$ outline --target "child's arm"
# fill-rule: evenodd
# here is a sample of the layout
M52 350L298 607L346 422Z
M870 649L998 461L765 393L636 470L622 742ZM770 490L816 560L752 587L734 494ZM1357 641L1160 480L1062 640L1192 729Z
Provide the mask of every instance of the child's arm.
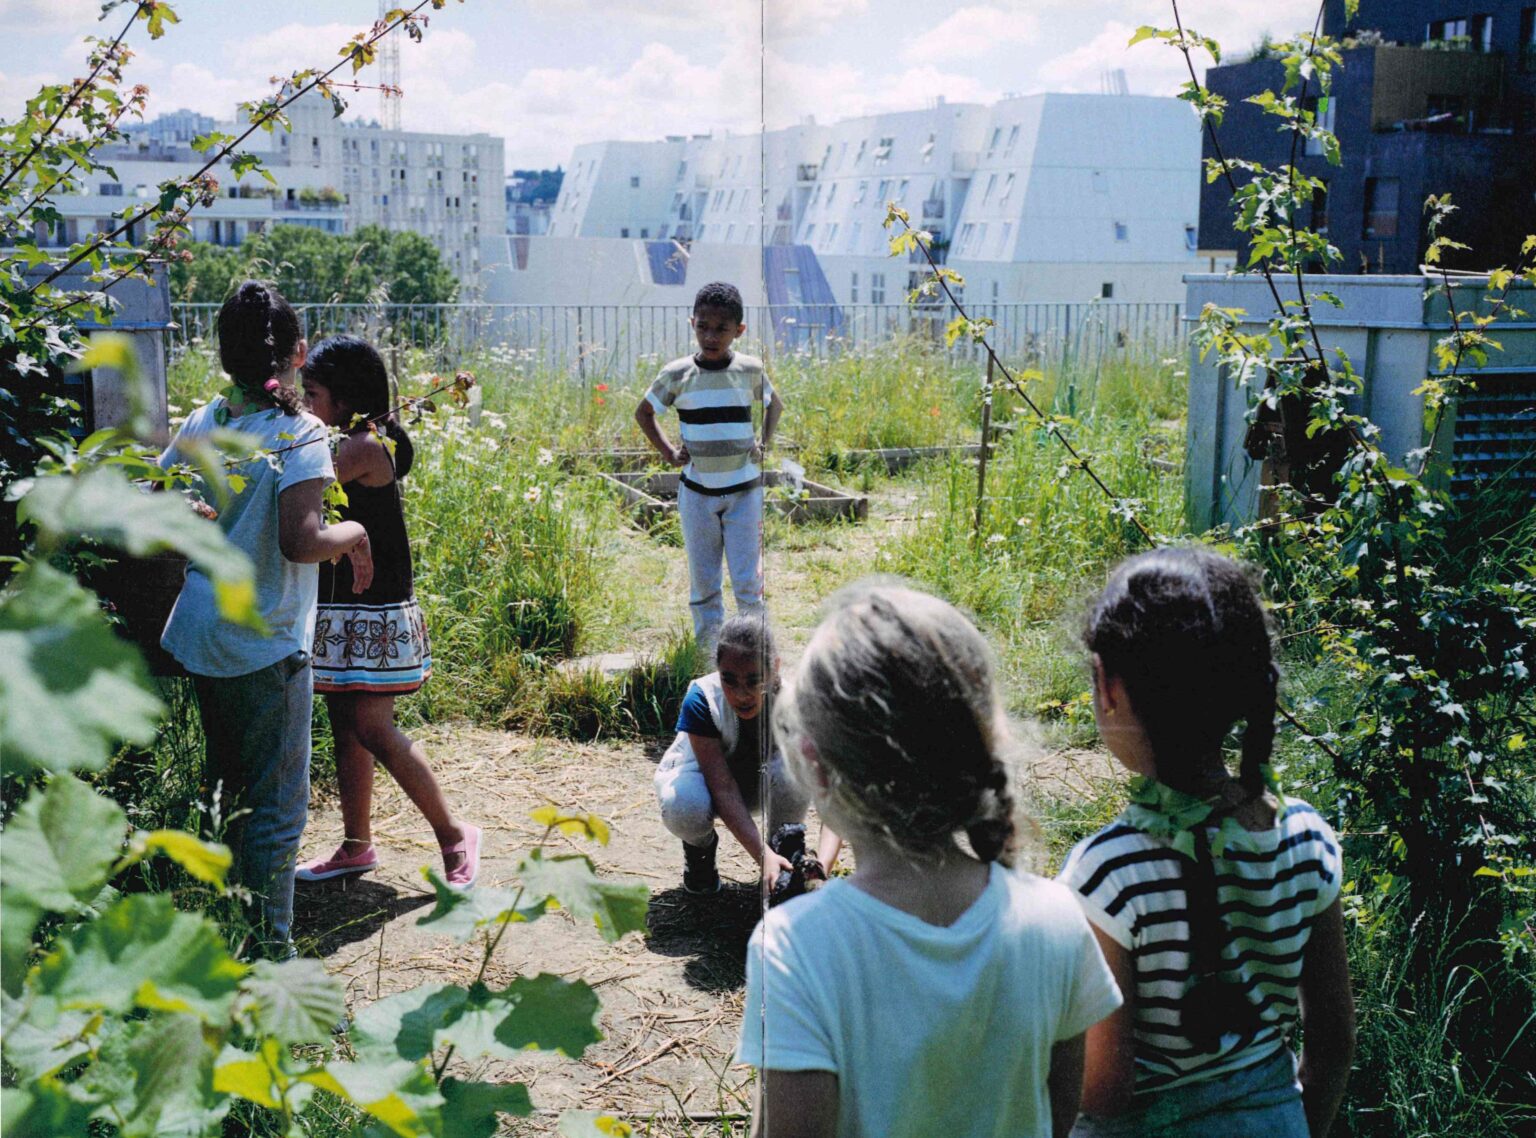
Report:
M674 447L662 431L656 419L656 413L648 398L643 398L636 409L634 417L637 424L646 438L670 465L681 467L688 463L689 455L686 446Z
M1311 1138L1325 1138L1342 1101L1355 1049L1355 1011L1348 970L1341 905L1337 900L1315 920L1307 946L1299 989L1302 1032L1302 1054L1298 1075Z
M754 821L737 784L727 764L718 738L690 733L688 737L709 791L715 812L746 852L762 866L763 878L771 884L777 880L781 871L793 871L793 864L770 849Z
M775 388L772 400L765 406L762 431L761 449L765 452L770 448L774 436L783 410L783 402L782 397Z
M1054 1138L1067 1138L1077 1118L1083 1090L1083 1079L1085 1060L1085 1034L1079 1034L1069 1039L1058 1042L1052 1046L1047 1083Z
M823 823L818 846L817 857L829 877L833 869L843 847L843 841L838 835Z
M753 1138L835 1138L838 1118L839 1088L837 1074L825 1071L791 1071L761 1070L759 1078L759 1087L751 1134Z
M359 522L349 521L327 526L323 520L323 494L327 479L309 479L289 486L280 492L278 503L279 517L279 547L285 559L297 563L317 563L323 560L334 560L344 555L351 555L355 591L362 592L371 582L374 571L366 532Z
M1115 940L1096 926L1090 926L1103 956L1123 997L1122 1005L1106 1018L1088 1028L1083 1063L1081 1109L1088 1114L1101 1117L1110 1117L1123 1113L1130 1104L1134 1088L1134 1019L1135 979L1129 952Z
M370 433L365 432L343 438L335 455L336 480L344 485L355 480L368 487L387 486L394 478L393 466L383 441Z

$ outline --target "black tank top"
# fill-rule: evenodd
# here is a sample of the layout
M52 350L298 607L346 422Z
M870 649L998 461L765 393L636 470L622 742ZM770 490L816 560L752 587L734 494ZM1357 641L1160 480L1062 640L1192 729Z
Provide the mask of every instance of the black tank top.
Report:
M341 519L359 522L367 532L374 564L374 577L368 589L359 594L352 592L353 574L350 559L345 557L335 564L320 562L318 603L322 605L380 605L404 602L413 596L413 579L411 553L406 531L398 478L383 487L369 487L355 481L344 485L349 500L340 512Z

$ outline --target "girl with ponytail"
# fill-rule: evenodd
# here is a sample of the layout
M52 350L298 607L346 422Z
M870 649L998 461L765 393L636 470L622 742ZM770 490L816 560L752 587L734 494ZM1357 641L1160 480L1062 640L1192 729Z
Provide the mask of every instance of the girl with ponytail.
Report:
M953 1138L999 1134L1062 1137L1077 1116L1085 1031L1112 1011L1121 1000L1081 911L1061 885L1012 869L1016 848L1014 787L1003 757L1008 737L987 642L966 618L940 599L896 584L866 583L838 593L774 709L791 772L809 789L821 818L853 847L856 871L767 913L748 948L746 1009L737 1058L761 1069L754 1134Z
M1091 657L1096 718L1104 744L1132 774L1127 811L1071 851L1059 878L1076 892L1125 997L1124 1007L1088 1033L1083 1109L1076 1136L1323 1138L1338 1107L1353 1052L1353 1015L1338 898L1343 878L1339 844L1325 820L1305 802L1278 794L1270 770L1278 681L1267 618L1256 588L1239 566L1211 551L1193 547L1156 550L1128 559L1115 570L1091 610L1083 637ZM1239 773L1230 775L1223 760L1224 741L1237 723L1242 725ZM1287 1039L1299 1021L1305 1030L1299 1071Z
M337 336L322 341L310 352L302 370L303 388L311 410L323 423L342 432L334 463L347 497L341 518L367 528L373 544L374 568L371 582L360 589L347 564L322 566L313 649L316 690L324 694L334 737L344 835L335 851L298 867L298 880L311 882L373 871L379 863L371 838L371 800L375 761L387 769L430 824L443 855L445 881L451 888L467 889L478 873L481 830L455 817L432 772L422 747L401 731L395 723L395 698L419 690L431 672L430 648L422 613L414 595L411 552L406 530L400 484L414 463L412 442L392 412L388 374L378 350L355 336Z
M193 679L206 739L208 789L230 824L224 836L235 857L232 875L258 902L252 918L260 951L276 956L291 955L292 898L296 856L308 806L312 694L310 651L314 633L318 563L347 558L355 588L366 588L373 573L367 531L357 521L324 524L323 491L335 478L323 423L302 411L295 381L307 351L296 313L272 286L248 280L222 305L217 321L220 361L232 382L225 392L191 414L160 459L162 466L219 461L207 438L222 427L239 432L258 456L232 470L242 488L220 504L217 524L253 564L256 606L264 629L232 624L221 617L211 581L192 565L160 642Z

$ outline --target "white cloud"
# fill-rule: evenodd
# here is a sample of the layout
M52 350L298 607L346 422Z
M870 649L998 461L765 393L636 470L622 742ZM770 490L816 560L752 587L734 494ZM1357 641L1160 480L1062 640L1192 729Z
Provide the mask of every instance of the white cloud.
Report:
M823 122L880 113L921 108L939 94L954 102L990 102L1002 95L970 75L946 71L928 63L884 75L871 75L850 65L828 65L790 60L769 52L764 64L771 81L765 97L765 118L770 129L791 125L812 114Z
M13 29L24 29L29 33L46 33L71 32L95 23L100 16L101 6L99 0L0 0L0 25ZM115 35L126 22L128 13L124 9L120 15L114 14L111 34Z
M975 5L959 8L930 31L908 42L902 49L902 58L908 62L941 61L960 61L978 58L1000 48L1013 47L1033 42L1039 33L1038 15L1019 6L1004 8L993 6Z

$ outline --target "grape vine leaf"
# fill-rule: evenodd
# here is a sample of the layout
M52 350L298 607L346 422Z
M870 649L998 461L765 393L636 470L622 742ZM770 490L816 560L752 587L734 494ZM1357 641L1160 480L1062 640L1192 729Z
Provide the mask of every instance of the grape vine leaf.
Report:
M363 1058L353 1062L339 1061L300 1076L301 1081L346 1099L372 1116L402 1138L411 1138L440 1133L440 1111L444 1100L426 1066L420 1063L391 1059Z
M63 1135L85 1135L88 1131L89 1123L99 1104L84 1097L70 1085L50 1076L29 1084L26 1088L6 1087L0 1090L0 1130L9 1138L58 1138Z
M29 795L6 826L0 848L0 969L4 976L4 990L14 996L21 988L33 931L45 912L75 913L97 896L119 851L126 826L125 814L117 805L68 775L54 777L46 787Z
M17 574L0 600L0 765L7 773L101 767L121 742L151 743L164 709L154 692L138 651L113 633L93 594L48 564L34 563Z
M579 920L591 919L604 939L612 943L629 932L645 930L650 892L645 885L605 881L597 875L589 858L579 854L545 859L541 849L533 849L521 862L519 869L528 897L544 897L557 902Z
M170 895L130 895L113 904L100 918L78 929L39 964L36 985L38 993L56 999L63 1008L95 1008L122 1013L134 1008L193 1013L212 1023L225 1023L247 968L230 957L217 926L205 918L175 911Z
M491 1138L497 1131L499 1113L525 1117L533 1112L533 1106L527 1087L522 1083L500 1084L462 1081L449 1076L440 1086L445 1102L442 1112L443 1132L459 1138Z
M280 962L258 961L242 984L241 991L251 1002L252 1018L258 1030L291 1045L328 1040L336 1024L345 1015L345 997L340 984L326 972L319 960L293 959Z
M534 921L545 913L546 907L542 899L522 905L525 893L521 890L480 887L468 891L451 889L432 869L426 868L423 874L435 890L437 903L433 910L418 920L418 926L435 925L437 931L463 941L468 940L483 928L494 923Z

